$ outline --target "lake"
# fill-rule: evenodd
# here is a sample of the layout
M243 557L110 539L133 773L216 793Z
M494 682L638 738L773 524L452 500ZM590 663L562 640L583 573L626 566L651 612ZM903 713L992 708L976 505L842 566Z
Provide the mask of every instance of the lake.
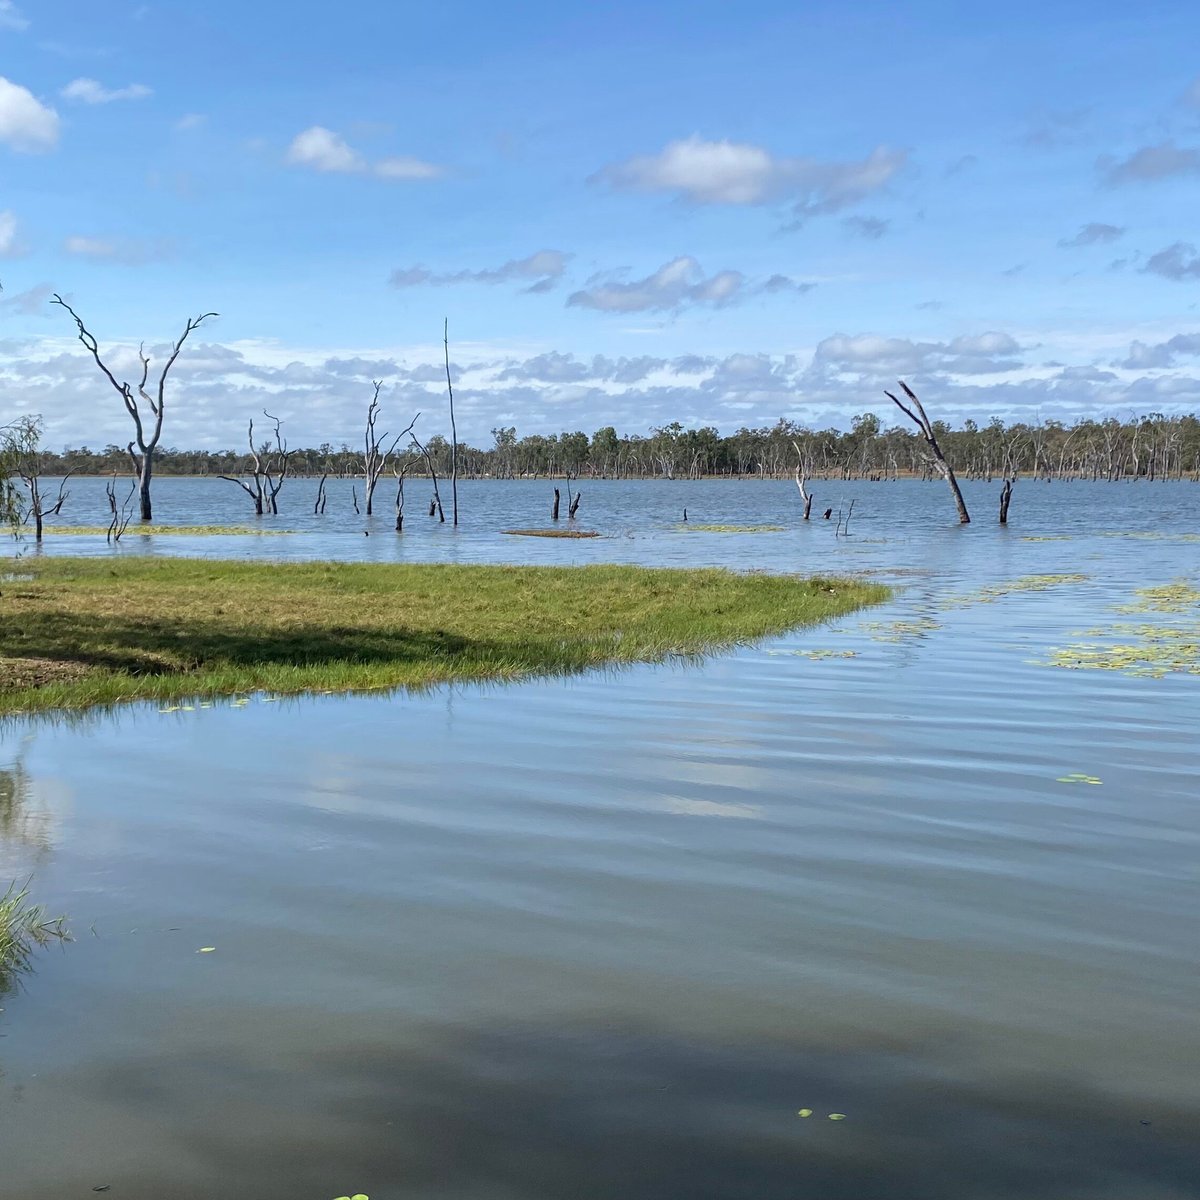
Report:
M0 737L0 882L33 874L36 898L69 916L75 942L37 955L35 972L0 1001L0 1198L61 1200L107 1186L114 1200L325 1200L362 1191L373 1200L1180 1200L1200 1196L1200 973L1200 686L1196 608L1185 589L1147 600L1136 589L1200 579L1200 486L1017 482L1009 527L994 523L999 483L964 485L976 524L959 528L944 484L814 481L814 513L856 505L845 538L823 519L802 524L790 482L584 482L579 525L608 536L576 541L507 537L499 529L547 525L551 483L464 481L460 530L428 520L428 484L410 479L405 533L398 538L386 479L372 521L352 513L349 481L333 481L326 515L311 514L315 480L288 481L272 537L48 538L45 551L544 563L627 562L874 576L898 589L888 605L707 660L505 686L439 688L429 693L274 699L161 714L155 704L69 719L8 719ZM156 520L184 524L255 523L245 496L228 482L163 478L155 483ZM103 481L75 480L62 523L104 523ZM1142 671L1067 669L1057 663L1131 664L1112 645L1149 644ZM697 524L786 524L784 532L704 533Z

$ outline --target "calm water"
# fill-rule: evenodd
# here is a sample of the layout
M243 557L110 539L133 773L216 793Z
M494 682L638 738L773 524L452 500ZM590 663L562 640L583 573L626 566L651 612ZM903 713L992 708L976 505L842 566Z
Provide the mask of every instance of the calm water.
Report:
M118 552L552 562L622 561L872 574L901 588L893 604L701 664L415 696L302 699L162 714L149 705L70 724L10 722L0 728L0 880L35 872L37 896L70 916L76 942L38 956L36 972L0 1006L0 1197L58 1200L110 1184L113 1200L325 1200L362 1190L374 1200L883 1200L1180 1200L1200 1196L1200 868L1200 678L1063 670L1037 664L1089 627L1184 618L1114 614L1138 586L1200 576L1200 486L1018 483L1009 530L993 525L996 485L967 488L978 524L959 530L940 484L818 484L816 508L858 498L847 540L822 521L774 535L678 533L684 505L692 522L795 522L795 488L785 483L585 484L581 524L615 536L577 543L505 538L496 529L545 523L547 484L463 484L464 529L431 526L411 484L407 534L395 538L387 492L368 538L338 489L323 520L291 512L316 485L288 484L278 539L128 538ZM180 523L247 520L231 484L160 480L159 518ZM1087 579L980 600L979 588L1049 572ZM83 523L103 520L102 484L80 481L68 515ZM95 537L48 542L50 549L111 553ZM1078 771L1100 785L1058 782Z

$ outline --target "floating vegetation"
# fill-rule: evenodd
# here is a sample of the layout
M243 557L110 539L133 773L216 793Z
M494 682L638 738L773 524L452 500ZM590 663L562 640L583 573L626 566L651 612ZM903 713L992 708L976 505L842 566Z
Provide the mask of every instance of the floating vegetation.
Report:
M1023 536L1020 540L1028 542L1049 542L1073 540L1071 535L1044 535L1042 536Z
M846 1119L846 1114L836 1112L828 1114L828 1119L832 1121L841 1121Z
M861 626L876 642L899 643L909 637L921 637L942 627L938 621L928 617L922 617L914 620L899 620L891 622L864 622Z
M686 523L676 526L678 532L698 532L744 534L779 532L786 531L786 527L781 525L764 524L756 525Z
M586 530L560 529L509 529L500 531L505 535L534 537L570 539L593 538L601 536L598 532Z
M182 526L150 524L146 525L131 525L123 536L144 535L221 536L277 536L296 532L291 530L229 525L208 525ZM81 526L47 526L44 530L45 535L64 536L106 536L110 530L110 526Z
M1071 774L1056 778L1056 782L1068 784L1102 785L1102 781L1100 778L1090 775L1082 773L1071 773Z
M1126 624L1114 626L1110 633L1112 638L1127 638L1131 640L1098 643L1083 642L1052 650L1048 659L1038 664L1067 669L1111 670L1138 677L1159 678L1176 673L1200 675L1200 624L1183 627Z
M1067 669L1111 670L1138 677L1159 678L1178 673L1200 675L1200 620L1193 619L1175 624L1119 623L1108 628L1090 629L1074 635L1089 639L1051 651L1049 659L1041 664ZM1186 578L1171 583L1135 589L1136 601L1116 606L1116 611L1126 613L1159 613L1194 616L1200 615L1200 588Z
M833 659L845 659L857 657L857 652L852 650L823 649L767 650L768 654L776 656L793 656L802 657L814 660Z
M947 597L944 602L947 607L964 607L976 603L989 603L1016 593L1042 592L1061 586L1086 582L1089 577L1084 574L1042 574L1026 576L985 587L976 592L951 595Z
M1186 542L1200 542L1200 534L1194 533L1181 533L1166 531L1103 531L1098 536L1109 538L1124 538L1140 540L1168 540Z
M1168 584L1136 589L1135 594L1141 599L1128 604L1117 606L1116 611L1127 613L1146 613L1153 612L1176 613L1186 613L1200 607L1200 589L1186 579L1180 579Z
M802 1118L808 1118L812 1116L814 1110L807 1108L803 1108L798 1111L797 1115Z

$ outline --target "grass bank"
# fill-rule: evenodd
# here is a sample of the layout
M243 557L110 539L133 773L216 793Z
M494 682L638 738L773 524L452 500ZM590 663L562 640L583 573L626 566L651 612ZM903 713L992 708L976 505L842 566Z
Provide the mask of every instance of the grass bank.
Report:
M264 690L276 693L353 690L568 673L601 666L700 654L824 620L887 598L887 587L858 581L737 574L721 570L662 570L626 566L534 567L305 563L287 564L129 557L124 559L64 558L20 563L33 578L0 584L0 713L83 707L141 699L172 700Z

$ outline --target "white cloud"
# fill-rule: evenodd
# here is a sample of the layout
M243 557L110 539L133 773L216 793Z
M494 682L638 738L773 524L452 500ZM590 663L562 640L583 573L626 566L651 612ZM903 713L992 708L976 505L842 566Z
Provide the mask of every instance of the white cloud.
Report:
M341 135L322 126L314 126L303 131L294 138L287 152L286 160L289 164L327 173L372 174L384 179L424 181L437 178L444 174L443 168L413 157L401 156L388 157L372 163L347 143Z
M395 269L390 278L391 286L399 288L425 285L434 286L462 283L497 284L526 281L530 285L523 290L536 293L549 291L561 277L571 256L561 251L544 248L522 259L510 260L498 267L472 271L434 272L421 265Z
M185 132L200 128L207 123L207 115L196 113L188 113L178 119L174 124L174 130L181 132Z
M1110 243L1120 238L1125 232L1125 228L1110 224L1094 222L1083 225L1075 235L1068 239L1061 239L1058 243L1060 247L1069 248L1077 248L1092 245Z
M0 0L0 29L7 29L17 31L22 31L28 28L30 23L20 12L13 0Z
M366 169L366 161L338 135L322 126L314 126L297 135L288 150L287 161L293 165L303 166L324 172L358 172Z
M724 270L712 276L706 276L697 260L690 256L681 256L663 265L650 275L640 280L600 282L571 294L567 302L568 306L588 308L609 312L670 311L693 305L708 304L719 307L733 300L741 290L745 280L740 271Z
M1131 343L1129 354L1125 360L1116 364L1126 369L1137 370L1168 368L1175 366L1177 355L1200 356L1200 333L1194 334L1179 334L1160 343L1150 344L1136 340Z
M1170 140L1154 145L1141 147L1124 160L1116 161L1110 158L1101 159L1098 163L1104 181L1111 186L1133 182L1155 182L1174 177L1200 174L1200 148L1179 146Z
M17 240L18 224L15 214L10 210L0 211L0 257L9 257L20 253L20 247Z
M976 375L1008 373L1024 365L1014 357L1021 349L1012 335L1001 332L987 332L979 335L961 335L947 342L914 342L908 339L867 334L852 336L837 334L822 340L817 346L813 359L814 368L837 374L853 374L872 377L883 377L937 371L952 375Z
M378 161L373 167L373 173L384 179L413 180L426 180L440 177L443 173L442 168L414 157L404 156L393 156Z
M95 260L135 266L164 260L172 256L173 247L168 242L161 240L154 241L123 238L106 238L78 235L72 235L65 239L63 245L65 252L73 256Z
M78 78L64 87L60 94L64 99L77 101L91 105L105 104L123 100L135 100L147 98L153 94L152 89L144 85L135 83L122 88L111 89L90 78Z
M843 219L842 225L848 232L862 237L867 240L879 240L889 231L890 221L873 217L859 216L851 216Z
M1071 331L1048 335L1062 362L1029 367L1000 376L965 375L944 366L963 357L950 352L956 341L918 344L898 338L843 338L842 352L875 365L879 373L830 370L828 341L817 351L792 354L734 353L721 358L697 354L668 358L611 359L477 344L454 370L459 436L476 445L490 445L490 428L515 423L520 434L615 424L623 432L641 432L676 419L690 427L712 424L729 434L740 426L770 426L783 414L814 427L848 427L851 416L878 402L875 412L899 419L876 386L894 386L897 361L907 373L913 354L921 374L909 375L939 418L958 424L965 416L1029 420L1034 414L1067 420L1146 411L1187 412L1200 405L1200 381L1195 372L1119 374L1097 369L1099 351L1092 340L1077 345ZM447 433L441 344L320 349L263 340L227 344L190 343L174 374L179 391L169 419L168 439L177 446L229 447L243 444L245 415L267 408L284 416L293 445L350 442L361 436L362 412L374 378L387 381L389 411L410 414L421 409L426 433ZM121 405L95 405L95 366L66 331L58 337L7 342L0 357L0 392L11 411L46 412L49 444L102 444L128 436ZM138 369L136 341L111 345L114 365L122 373ZM959 350L984 350L1004 345L1005 333L959 339ZM1128 346L1133 330L1105 339L1104 359ZM45 288L28 300L44 305ZM1174 352L1189 354L1192 336ZM147 347L157 362L164 347Z
M6 143L15 150L29 153L52 149L57 143L59 132L59 116L54 110L38 101L29 90L0 75L0 143Z
M1150 256L1142 270L1176 281L1200 279L1200 253L1193 244L1179 241Z
M695 136L669 143L659 154L637 156L602 169L594 178L620 190L668 193L693 204L756 205L789 200L797 219L846 209L886 187L906 165L907 152L879 146L862 160L845 162L823 161L811 158L775 156L762 147L725 140L711 141Z

